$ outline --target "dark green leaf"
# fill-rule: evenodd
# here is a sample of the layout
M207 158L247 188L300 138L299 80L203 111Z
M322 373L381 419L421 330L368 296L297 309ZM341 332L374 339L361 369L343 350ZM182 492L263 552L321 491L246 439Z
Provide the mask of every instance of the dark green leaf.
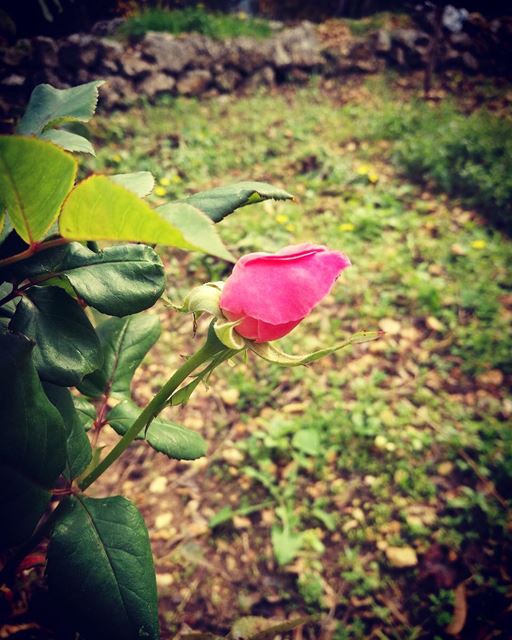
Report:
M76 386L86 374L96 370L102 363L100 342L93 327L78 303L59 287L31 287L20 301L10 324L10 328L25 334L35 341L34 362L41 378L58 385L67 386Z
M205 455L207 446L201 435L182 426L157 417L149 426L145 439L154 449L174 459L185 460L193 460ZM120 436L124 434L133 423L140 413L142 409L130 401L124 401L112 409L107 416L107 420ZM140 433L139 439L144 439L144 434Z
M157 640L159 636L157 609L157 595L155 575L148 534L143 520L136 507L123 497L118 496L100 499L78 496L67 499L59 508L60 513L49 543L47 572L50 591L63 611L67 611L80 632L88 638L96 640Z
M41 84L35 87L32 93L25 113L17 127L17 132L24 135L40 135L45 129L54 127L64 122L77 121L86 122L90 120L95 111L98 98L98 88L105 81L99 80L80 85L67 89L57 89L48 84Z
M99 397L105 393L118 397L129 396L132 377L146 354L160 336L160 323L157 315L144 314L122 318L111 318L97 327L97 332L100 338L103 357L103 364L101 368L85 378L79 388L81 392L88 396Z
M78 418L82 427L85 431L89 431L92 427L93 423L97 417L96 409L93 404L81 396L73 396L73 401Z
M91 306L108 315L123 316L139 312L153 305L163 292L165 284L164 269L158 254L148 246L140 245L130 245L109 247L97 252L92 251L81 244L76 242L42 252L25 261L5 273L34 280L52 278L65 279L73 288L76 293Z
M214 222L218 222L238 208L263 201L269 199L284 200L293 199L292 195L281 189L276 188L271 185L264 183L247 181L212 189L195 194L178 202L189 204L199 209L207 214Z
M0 404L0 550L22 542L29 537L48 504L51 489L65 465L65 433L60 414L47 398L42 388L32 360L33 343L24 336L7 332L0 332L0 387L2 391L2 400Z
M88 465L92 458L92 451L90 443L74 405L71 394L67 388L55 386L50 383L43 384L46 395L58 410L63 420L66 431L66 463L65 476L69 479L73 479L79 476Z
M82 136L65 130L55 129L49 129L40 135L41 139L50 141L68 151L75 152L87 153L95 156L94 148L88 139Z

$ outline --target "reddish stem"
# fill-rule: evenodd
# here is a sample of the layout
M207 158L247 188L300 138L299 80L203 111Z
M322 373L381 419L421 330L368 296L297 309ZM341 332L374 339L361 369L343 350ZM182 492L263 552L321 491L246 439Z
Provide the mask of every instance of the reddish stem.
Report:
M0 267L7 266L30 257L39 252L47 249L66 244L70 242L68 239L60 237L55 239L39 243L39 242L32 243L27 249L19 253L0 260Z

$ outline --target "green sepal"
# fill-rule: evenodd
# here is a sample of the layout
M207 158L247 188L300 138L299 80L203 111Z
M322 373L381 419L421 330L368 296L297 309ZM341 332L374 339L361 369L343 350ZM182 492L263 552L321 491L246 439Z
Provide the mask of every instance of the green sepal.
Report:
M379 331L363 331L355 334L342 343L307 354L295 355L287 354L276 347L273 342L256 343L249 340L246 341L247 347L257 355L270 362L283 366L289 367L305 365L352 345L371 341L379 338L383 333Z
M84 496L72 496L61 503L48 548L47 576L50 593L58 603L63 615L67 615L74 626L86 639L103 640L159 640L156 580L149 538L144 521L136 507L125 498L118 496L98 499Z
M218 339L228 348L234 350L241 350L247 347L249 342L236 332L236 327L240 324L241 320L229 321L223 318L217 320L213 325L213 329Z

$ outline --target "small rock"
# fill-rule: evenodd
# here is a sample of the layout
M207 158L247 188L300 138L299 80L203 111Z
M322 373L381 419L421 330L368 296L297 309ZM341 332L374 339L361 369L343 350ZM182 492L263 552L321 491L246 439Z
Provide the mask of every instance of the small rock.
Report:
M171 34L156 32L147 32L140 44L143 56L151 62L156 62L157 66L162 70L178 73L182 72L194 59L196 55L195 47L186 39L177 38Z
M228 406L232 406L236 405L239 399L240 395L239 389L231 388L225 390L221 392L220 396L222 401Z
M161 494L165 492L167 488L168 479L164 476L159 476L150 483L149 490L152 493Z
M375 39L375 50L377 53L384 54L391 52L392 44L391 37L388 31L381 29L377 33Z
M192 96L197 96L203 93L208 87L212 79L211 71L198 69L196 70L192 70L186 73L178 80L177 87L178 94Z
M462 62L465 68L473 72L478 72L480 67L478 59L473 55L467 51L461 55Z
M25 83L26 78L24 76L17 74L12 74L1 80L1 85L6 87L13 88L17 88L22 87Z
M247 81L246 86L250 88L256 88L260 86L273 86L275 82L275 73L273 69L268 64L261 69L255 72Z
M172 514L170 513L164 513L157 515L155 519L155 525L154 525L156 529L162 529L166 528L171 524L172 520Z
M167 573L163 574L159 573L156 573L156 581L159 588L164 588L169 586L173 584L174 580L172 574Z
M129 81L119 76L112 76L107 78L105 84L102 88L100 105L107 110L117 107L125 107L135 101L136 95Z
M175 86L176 82L174 78L163 73L157 73L152 74L142 80L138 85L138 92L150 99L151 99L160 94L171 92Z
M427 317L426 322L427 327L433 331L440 332L444 331L445 329L444 325L436 318L434 316L431 316Z
M137 55L129 55L121 58L120 67L123 74L129 78L140 78L149 75L153 69L152 65Z
M55 40L46 36L37 36L32 40L33 52L33 61L36 66L46 68L55 68L59 65L58 54L58 47Z
M449 476L450 474L453 470L453 462L449 462L448 459L446 462L442 462L438 465L437 469L437 473L441 476Z
M416 566L418 562L416 551L411 547L387 547L385 551L387 559L390 565L395 568L407 568Z
M401 328L401 324L397 321L391 318L384 318L379 322L379 326L381 330L390 335L399 335Z
M216 86L222 91L229 93L233 91L240 84L242 75L233 69L224 69L216 75L215 82Z
M241 516L236 515L234 516L233 517L233 524L236 529L250 529L252 526L251 520L249 518Z
M504 376L501 370L497 369L493 369L479 375L477 378L478 383L484 386L491 386L496 387L502 385L504 380Z
M462 246L458 244L453 244L451 247L451 251L453 255L459 256L463 256L467 254L467 250Z
M244 459L244 454L240 450L233 448L229 448L222 451L222 456L225 461L234 466L239 465Z
M98 55L98 49L96 41L94 37L87 34L79 33L74 33L66 38L59 50L59 64L68 69L77 70L81 68L89 68L93 66L97 59Z

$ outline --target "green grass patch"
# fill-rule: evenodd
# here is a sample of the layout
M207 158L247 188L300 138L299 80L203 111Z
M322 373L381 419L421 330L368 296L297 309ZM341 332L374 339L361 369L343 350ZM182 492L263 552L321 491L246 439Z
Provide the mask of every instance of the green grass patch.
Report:
M148 8L129 17L119 28L118 35L125 37L141 37L149 31L157 31L175 34L195 32L216 39L222 40L242 36L261 38L270 37L272 31L267 21L253 18L240 14L225 14L208 12L203 8L198 6L172 10L161 8Z
M377 628L388 638L441 637L453 611L453 588L427 587L417 568L394 570L386 560L385 545L414 547L421 565L439 545L458 581L468 580L469 626L477 619L493 625L507 605L502 594L511 584L498 568L510 559L510 497L512 493L512 440L509 425L511 403L505 387L510 370L511 275L512 242L459 201L417 185L430 177L409 172L405 163L425 161L413 144L428 146L437 163L456 175L445 156L458 148L454 164L474 163L491 173L510 160L496 151L510 144L509 122L483 109L466 118L452 102L436 106L394 95L377 81L359 101L340 106L327 99L315 84L300 90L202 102L181 98L111 116L94 124L94 135L111 140L90 162L100 171L152 170L158 182L151 199L156 205L204 188L250 178L272 182L297 195L297 202L269 202L238 212L218 225L222 236L237 255L256 250L272 251L292 243L317 242L348 253L353 264L342 276L328 299L283 342L289 352L308 352L363 328L391 327L387 338L304 368L285 371L252 358L232 369L226 368L210 383L213 390L220 384L239 391L234 410L241 412L233 445L244 458L232 472L245 488L233 510L265 503L275 519L267 528L261 528L258 512L250 513L254 526L283 565L293 562L300 567L292 600L309 610L324 611L338 605L336 638L367 639ZM221 261L196 255L183 263L170 258L168 270L169 296L178 301L184 296L172 284L188 276L188 285L225 278L229 270ZM396 594L409 626L391 618L386 603L398 604ZM211 537L236 535L226 522ZM213 467L221 482L227 472L224 461ZM431 183L450 190L441 179ZM471 200L488 196L465 194ZM475 148L491 150L477 155ZM174 343L174 352L186 351Z

